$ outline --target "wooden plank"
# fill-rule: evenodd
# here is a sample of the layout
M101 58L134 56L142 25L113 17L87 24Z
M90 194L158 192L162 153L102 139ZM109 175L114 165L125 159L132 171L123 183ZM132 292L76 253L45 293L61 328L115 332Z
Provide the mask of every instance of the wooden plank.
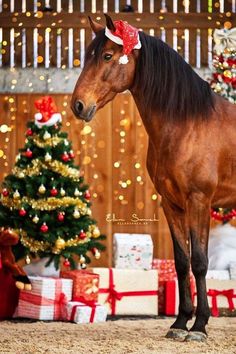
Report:
M84 3L85 10L86 14L87 12L91 13L92 11L92 0L86 0Z
M109 15L112 11L113 14L115 11L115 0L108 0L108 11Z
M195 68L196 64L196 30L191 29L189 32L189 61L190 65L194 66Z
M68 65L68 29L62 29L61 36L61 44L62 42L61 49L61 65L67 67Z
M34 61L33 54L33 29L29 28L27 28L26 31L26 66L28 67L32 67L33 65L33 59Z
M5 66L9 65L10 61L10 30L6 29L3 28L2 34L3 38L2 47L2 60L3 66Z
M15 35L14 43L15 53L15 65L20 67L21 65L22 67L22 29L20 28L16 30Z
M201 29L201 66L207 66L208 64L208 30L204 29Z
M10 13L10 0L3 0L2 5L2 9L3 13Z
M121 19L126 20L132 25L138 27L147 28L159 26L163 26L168 29L174 28L209 28L207 27L215 28L219 26L215 23L220 20L223 24L226 20L231 21L233 27L236 25L236 16L233 14L227 18L225 14L214 13L210 15L207 13L192 13L188 14L184 13L179 13L175 14L171 13L159 14L161 15L143 13L138 15L131 13L124 13L120 14L110 13L111 17L115 20ZM94 14L89 13L85 15L78 12L76 12L72 15L67 13L59 13L53 17L53 21L56 23L54 28L90 28L87 18L87 15L94 17ZM19 14L18 18L18 23L21 22L23 27L28 28L32 28L38 26L39 20L35 17L28 17L23 14ZM10 28L12 25L12 19L15 15L3 13L0 13L0 23L3 28ZM51 27L52 22L52 16L46 12L40 20L40 27L43 28ZM102 18L103 24L106 21Z
M53 28L52 29L50 33L50 66L52 66L56 67L57 65L57 29Z
M177 33L177 52L183 57L184 57L185 51L185 44L184 31L183 29L179 29Z

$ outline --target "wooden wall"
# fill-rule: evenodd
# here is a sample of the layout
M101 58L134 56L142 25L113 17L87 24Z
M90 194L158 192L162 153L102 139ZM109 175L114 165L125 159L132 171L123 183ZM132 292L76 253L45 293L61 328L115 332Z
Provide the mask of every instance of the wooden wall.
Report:
M160 199L156 194L146 170L147 137L132 97L128 92L117 96L115 100L97 113L95 118L89 125L75 119L69 107L70 95L53 95L57 105L63 117L63 129L69 133L69 138L73 143L73 147L76 154L76 161L85 172L85 179L91 187L93 205L92 209L93 215L103 233L107 235L106 245L107 249L100 261L96 261L96 265L112 265L112 233L117 232L140 233L148 233L152 235L155 247L155 256L163 258L172 258L172 247L168 227L160 203ZM19 148L24 146L26 122L35 116L34 101L41 95L31 94L20 94L16 95L0 95L0 182L14 165L15 157ZM4 133L7 125L9 131ZM137 220L142 219L152 219L150 220Z

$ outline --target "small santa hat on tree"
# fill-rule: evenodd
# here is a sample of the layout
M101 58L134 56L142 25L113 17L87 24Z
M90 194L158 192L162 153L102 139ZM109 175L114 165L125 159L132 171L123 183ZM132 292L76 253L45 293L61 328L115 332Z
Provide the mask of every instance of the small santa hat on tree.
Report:
M39 110L39 112L35 114L35 124L36 124L38 128L42 128L44 126L51 126L57 123L62 121L62 119L61 115L58 111L56 105L51 96L45 96L34 102L36 103L35 104L35 108Z
M134 49L139 49L141 48L141 44L139 36L139 32L138 29L130 25L125 21L118 20L113 22L115 29L114 31L110 30L107 26L105 29L105 34L107 38L108 38L115 43L123 46L123 54L124 55L119 58L119 64L125 64L129 63L128 56L132 51Z

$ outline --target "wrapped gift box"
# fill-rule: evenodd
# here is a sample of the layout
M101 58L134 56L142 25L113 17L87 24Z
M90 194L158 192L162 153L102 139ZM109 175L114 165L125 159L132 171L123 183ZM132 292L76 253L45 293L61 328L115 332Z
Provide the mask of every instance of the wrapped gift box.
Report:
M0 320L2 320L12 318L13 315L17 306L19 297L19 291L16 287L15 285L15 281L12 276L12 274L8 272L3 269L0 269Z
M100 278L99 296L98 301L101 304L105 304L108 308L108 314L115 315L158 315L158 274L156 270L123 269L109 268L92 268L95 273L99 274Z
M163 274L174 273L176 272L175 267L175 261L172 259L153 259L152 264L152 269L157 269L159 273L159 274Z
M159 313L164 315L171 316L177 315L179 310L179 293L178 280L175 274L176 273L174 273L163 276L159 276ZM190 289L191 293L192 301L194 300L195 289L195 281L193 277L191 275L190 280Z
M101 322L105 322L107 317L107 307L96 303L91 303L87 302L87 303L78 302L70 301L66 306L64 317L65 320L77 323L86 323Z
M234 280L236 280L236 262L230 262L229 267L230 278Z
M171 259L153 259L152 267L158 271L159 283L159 300L158 304L159 308L159 314L168 315L172 316L178 314L179 300L179 296L178 283L176 271L175 266L175 261ZM194 277L190 271L190 283L192 298L193 298L195 290L195 284Z
M206 276L207 279L211 279L224 280L229 280L230 278L230 274L228 270L208 270Z
M124 269L151 269L152 265L153 251L153 244L151 236L147 234L135 234L115 233L113 236L113 262L115 268Z
M72 300L77 301L83 300L88 301L93 301L97 302L98 298L99 280L99 275L92 272L90 272L86 270L71 270L67 271L63 271L60 273L60 277L63 278L72 279L73 281L73 285Z
M17 316L22 317L43 320L59 320L61 317L61 311L66 302L71 300L72 294L72 279L58 279L46 277L41 277L29 276L32 286L32 290L28 291L24 290L20 291L18 308L17 309Z
M212 316L216 317L220 315L232 315L232 313L235 313L236 305L236 280L226 280L206 279L207 286L208 302L211 309ZM195 295L194 301L195 307L197 303Z

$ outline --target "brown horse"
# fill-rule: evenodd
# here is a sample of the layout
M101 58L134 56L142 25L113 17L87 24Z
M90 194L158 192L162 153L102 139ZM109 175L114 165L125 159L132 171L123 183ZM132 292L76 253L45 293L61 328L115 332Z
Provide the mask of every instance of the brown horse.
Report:
M208 83L201 79L185 61L172 49L159 39L140 32L141 49L134 49L128 57L129 61L126 65L119 64L119 58L123 55L121 46L106 38L103 26L90 20L91 26L96 36L87 50L84 68L78 80L72 97L71 106L75 116L89 122L97 110L113 99L117 93L129 89L134 98L149 137L149 143L147 159L147 168L156 189L162 197L162 204L170 229L173 241L176 270L178 275L180 303L178 317L166 335L170 338L184 338L188 341L193 340L203 341L207 338L205 328L210 315L207 297L205 277L208 263L207 251L211 207L236 208L236 107L210 90ZM192 318L193 311L189 283L190 262L196 280L197 292L197 301L196 318L192 328L188 332L187 321ZM106 15L106 25L109 30L114 32L116 28L110 17Z

